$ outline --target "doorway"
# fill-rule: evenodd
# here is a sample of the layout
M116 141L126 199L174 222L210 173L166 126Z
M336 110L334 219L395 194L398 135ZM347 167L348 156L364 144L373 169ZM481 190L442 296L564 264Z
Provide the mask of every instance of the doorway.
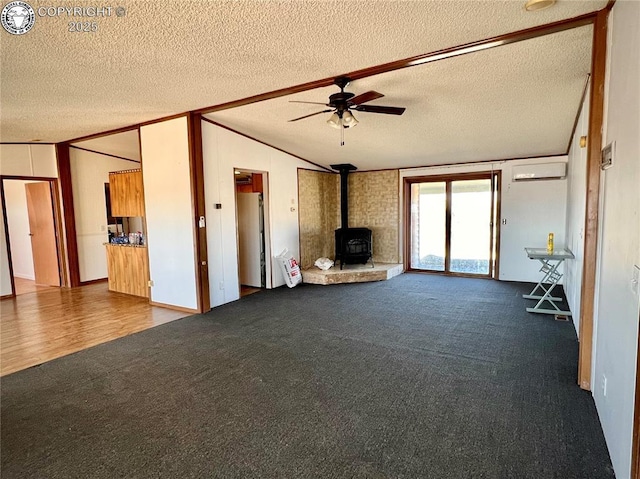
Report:
M236 214L238 253L238 272L240 293L241 297L271 286L270 270L269 237L267 233L268 217L266 172L251 171L235 169L235 178Z
M57 197L57 184L55 179L23 177L2 177L2 203L5 220L6 236L12 295L18 295L53 287L59 287L64 283L61 255L60 218Z
M497 278L499 225L498 226L500 172L486 172L482 173L447 176L406 178L404 190L407 228L405 249L406 267L407 271L436 272L444 274L493 278Z

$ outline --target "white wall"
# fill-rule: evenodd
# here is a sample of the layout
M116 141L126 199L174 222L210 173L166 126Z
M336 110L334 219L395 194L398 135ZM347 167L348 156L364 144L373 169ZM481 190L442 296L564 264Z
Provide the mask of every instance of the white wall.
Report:
M0 144L0 165L2 175L23 176L34 176L55 178L58 177L55 148L54 145Z
M146 215L150 278L155 282L151 290L151 301L195 310L198 309L195 259L194 212L192 202L187 121L186 116L141 127L142 164Z
M309 169L314 167L306 162L207 122L203 120L202 127L209 268L211 306L216 306L239 299L239 295L234 168L267 172L268 204L267 218L270 237L270 255L272 263L271 273L272 285L276 287L285 284L278 266L273 258L286 248L299 260L299 241L297 169L301 167ZM222 204L222 209L214 209L216 203Z
M563 247L565 243L565 234L566 180L548 180L517 182L512 182L512 167L518 165L567 162L566 155L548 158L538 158L471 165L460 165L400 170L400 183L402 192L404 178L415 176L444 175L484 171L502 171L501 218L507 222L500 225L500 254L499 279L509 281L538 282L540 278L540 262L527 259L524 247L546 247L548 233L554 232L556 247ZM404 244L401 237L400 245Z
M525 246L546 247L548 234L554 232L554 243L556 248L565 247L566 192L567 180L550 180L513 182L511 168L516 165L543 163L568 160L565 155L554 159L546 158L534 160L514 161L505 163L503 170L501 213L502 219L507 221L506 225L501 224L500 261L499 280L538 282L541 278L539 261L529 260L524 251ZM558 270L563 271L563 264Z
M139 168L140 164L74 148L69 148L69 160L71 164L71 182L73 190L73 202L76 224L76 237L78 244L78 261L80 268L80 281L89 281L107 277L107 257L104 245L109 239L109 235L107 231L107 207L104 192L104 184L109 182L109 172Z
M55 149L53 145L0 144L0 174L18 176L35 176L57 178L58 176ZM0 292L2 296L11 294L11 283L5 230L4 225L0 229Z
M3 180L5 195L6 212L11 248L11 257L14 277L32 280L35 280L35 276L32 249L30 235L30 230L25 185L30 181L16 180Z
M600 267L597 273L597 311L596 315L597 333L595 340L595 364L592 380L592 390L617 479L630 478L632 431L634 405L640 300L637 290L633 291L631 282L634 264L640 265L640 156L640 65L638 54L640 43L640 2L617 1L610 15L608 51L609 66L606 78L605 144L616 141L614 165L603 172L604 211L600 219L602 226ZM605 397L602 379L607 376L607 392Z
M582 276L584 260L583 252L584 248L584 237L586 198L587 148L580 148L580 136L588 136L589 114L589 94L587 94L583 103L576 130L571 142L567 172L567 202L566 239L567 245L575 255L575 260L565 262L564 288L568 303L573 316L573 323L579 337L579 320L581 308L581 296Z

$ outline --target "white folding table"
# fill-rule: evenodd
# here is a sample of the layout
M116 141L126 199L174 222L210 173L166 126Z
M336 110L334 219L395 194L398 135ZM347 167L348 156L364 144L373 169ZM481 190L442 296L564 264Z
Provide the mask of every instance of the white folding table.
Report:
M526 312L548 314L571 315L570 310L562 310L554 303L562 301L562 297L552 296L552 292L554 288L559 282L563 275L558 269L562 262L568 259L574 259L573 253L567 249L557 249L549 252L546 248L525 248L527 255L530 259L537 260L542 264L540 270L543 274L542 278L529 294L524 294L522 298L538 300L535 306L526 308ZM544 307L544 302L548 303L549 307Z

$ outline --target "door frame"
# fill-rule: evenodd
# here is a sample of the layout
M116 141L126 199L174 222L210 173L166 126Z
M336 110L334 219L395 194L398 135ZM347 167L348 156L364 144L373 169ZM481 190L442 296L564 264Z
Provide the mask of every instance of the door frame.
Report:
M235 227L238 280L238 297L241 297L239 241L238 224L237 191L235 181L235 171L245 173L258 174L262 175L262 189L264 236L264 243L265 265L266 274L265 289L269 289L273 288L273 279L274 271L271 250L271 228L270 205L269 182L269 172L261 170L256 170L248 168L234 167L233 171L234 177L234 200L235 222Z
M236 207L238 250L238 270L240 287L245 286L256 288L266 288L266 261L264 229L264 208L263 193L255 191L240 191L236 190Z
M501 212L501 200L502 170L488 170L475 172L438 175L412 176L405 177L403 181L403 222L404 226L403 261L405 271L414 273L437 274L451 276L495 279L499 279L500 238ZM460 180L473 180L476 179L490 179L492 187L491 208L492 217L495 210L495 217L490 227L495 227L495 239L492 233L490 240L490 270L488 275L482 275L447 271L450 254L450 240L446 239L445 254L445 271L436 271L415 269L410 267L411 232L411 187L412 183L435 182L446 182ZM446 236L450 235L450 200L451 196L450 187L446 186L447 201L446 226ZM495 257L492 258L495 242ZM495 186L495 194L492 192Z
M4 181L9 180L40 182L48 182L52 196L52 202L54 218L54 227L56 239L56 249L58 257L58 266L60 278L60 287L68 286L68 279L66 267L65 244L64 246L62 215L60 200L60 192L58 182L58 178L33 176L5 175L0 175L0 193L5 231L6 246L11 280L11 294L5 297L16 297L15 286L8 222L6 213L7 209L5 194Z
M633 423L632 442L631 473L631 479L640 479L640 334L639 332L637 343L636 374L635 394ZM640 313L639 311L638 320L640 324Z

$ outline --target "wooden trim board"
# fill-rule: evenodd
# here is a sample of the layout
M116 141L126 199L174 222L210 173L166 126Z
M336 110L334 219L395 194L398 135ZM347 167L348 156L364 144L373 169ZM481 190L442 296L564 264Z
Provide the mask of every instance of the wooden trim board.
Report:
M192 114L202 115L297 93L333 85L336 76L347 76L353 80L360 79L388 72L441 60L535 38L576 28L594 23L598 12L591 12L580 16L496 36L423 54L334 76L268 92L240 99L187 112L179 113L140 123L93 134L86 135L68 140L64 143L75 143L132 130L138 129L142 126L173 119ZM238 134L244 135L237 131L208 119L202 118ZM327 169L303 158L297 157L321 168ZM610 9L614 0L611 0L604 10ZM282 150L280 150L293 156L297 156Z
M607 24L608 10L602 10L597 13L594 29L592 56L589 125L588 134L589 140L587 154L587 178L584 249L583 254L584 260L581 291L582 305L580 316L579 339L578 383L582 389L591 390L591 369L593 342L593 330L596 277L597 247L600 174L600 166L602 142L602 128L604 117L604 96L607 42Z
M99 283L103 283L108 282L108 278L99 278L93 280L83 281L79 284L82 286L84 286Z
M149 305L156 306L177 311L193 314L198 314L199 312L197 309L193 309L174 305L163 303L151 301L149 301Z
M4 187L4 178L0 176L0 199L2 206L2 213L4 225L4 229L5 237L6 244L5 244L7 253L9 269L11 288L11 294L3 296L2 298L15 297L16 295L13 266L12 261L9 227L8 223L6 201Z
M249 135L238 131L234 129L222 124L205 117L201 116L200 117L202 120L214 125L232 132L236 134L264 145L266 146L282 152L286 154L313 165L326 171L334 172L328 168L313 162L297 155L275 146L258 139Z
M102 152L82 147L79 147L74 145L70 145L70 148L72 148L96 154L110 157L118 159L132 162L140 164L140 161L120 156Z
M404 224L402 230L404 239L402 243L404 249L402 253L404 270L408 272L421 272L453 276L480 278L498 279L499 269L500 205L502 171L498 170L447 174L412 176L403 178L403 218ZM493 258L493 232L491 228L489 272L485 275L473 274L450 271L451 223L452 181L469 180L475 179L489 179L491 183L491 218L496 227L496 254ZM446 211L445 216L446 225L445 230L445 263L443 271L431 270L423 270L411 267L410 260L411 236L411 184L423 182L445 182ZM497 188L497 202L494 215L494 188Z
M597 12L592 12L580 16L513 32L465 44L447 48L403 59L334 76L268 92L229 102L200 109L196 113L205 114L237 107L285 96L301 92L333 85L336 77L346 76L352 80L356 80L409 67L421 65L462 55L510 44L576 28L593 23Z
M69 273L69 287L75 287L80 286L80 277L77 240L76 232L75 217L72 184L69 149L69 144L65 143L56 144L56 153L63 209L64 213L64 223Z
M58 182L58 178L34 176L8 175L0 175L0 189L2 197L3 216L5 224L6 245L10 271L12 294L7 297L15 296L15 286L8 223L6 215L6 202L4 190L4 180L34 181L41 182L47 182L49 185L52 201L54 227L59 278L61 287L68 285L68 278L66 266L67 261L65 251L62 217L60 202L60 196Z
M197 300L199 312L206 312L211 309L207 239L206 228L205 224L200 225L200 217L206 222L206 212L202 138L201 115L190 113L187 118L191 183L192 203L194 214L193 222L195 243L195 260L196 282Z
M580 102L579 106L577 110L571 134L569 138L566 151L566 155L569 154L573 138L577 129L579 119L583 109L584 105L584 101L589 90L589 87L591 74L587 74L587 75Z

